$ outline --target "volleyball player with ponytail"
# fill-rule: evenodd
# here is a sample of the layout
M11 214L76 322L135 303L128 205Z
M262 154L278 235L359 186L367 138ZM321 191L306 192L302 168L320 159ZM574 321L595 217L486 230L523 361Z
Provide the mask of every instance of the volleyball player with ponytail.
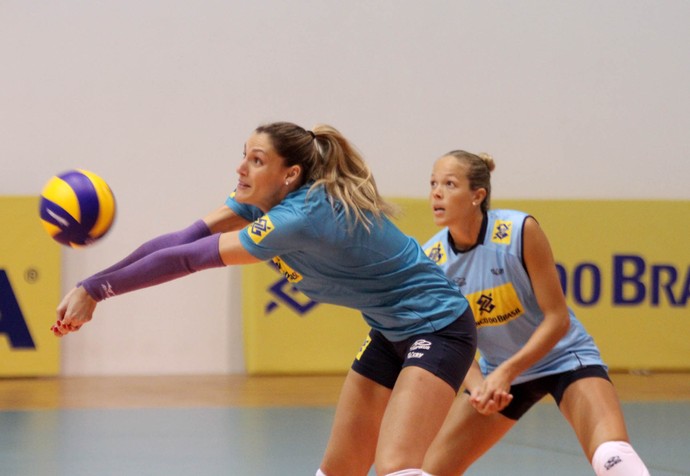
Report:
M441 431L428 451L424 466L426 476L456 476L464 473L471 464L501 439L531 407L548 393L552 395L562 413L572 427L597 476L650 476L646 466L631 445L619 401L597 346L568 306L559 281L549 241L535 218L522 211L491 209L491 174L496 164L488 154L477 155L456 149L444 155L434 162L430 184L430 200L435 223L443 228L423 246L450 279L456 281L471 301L478 327L479 362L474 363L465 380L466 392L458 396Z
M415 240L403 234L389 219L395 209L380 196L373 177L362 157L341 133L329 125L318 125L310 131L292 123L280 122L259 126L248 139L237 171L239 178L235 192L222 207L186 229L151 240L121 262L79 283L58 306L58 321L52 329L57 336L73 332L89 321L99 300L174 279L207 268L272 260L291 283L314 301L358 309L371 329L345 380L336 411L332 431L318 475L335 476L367 475L373 463L378 475L419 476L425 452L438 431L473 360L476 347L476 328L468 303L459 290L426 255Z

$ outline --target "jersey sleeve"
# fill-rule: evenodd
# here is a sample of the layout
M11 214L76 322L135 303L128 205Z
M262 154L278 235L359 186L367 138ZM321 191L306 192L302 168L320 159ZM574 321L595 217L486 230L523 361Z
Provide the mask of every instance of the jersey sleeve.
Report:
M240 203L234 199L234 191L227 199L224 204L231 209L237 214L243 218L249 221L253 221L257 219L263 215L263 212L258 208L254 206Z
M314 241L314 233L305 217L298 212L288 207L277 206L255 220L241 231L239 236L242 246L255 257L262 260L268 260L277 256L309 248Z

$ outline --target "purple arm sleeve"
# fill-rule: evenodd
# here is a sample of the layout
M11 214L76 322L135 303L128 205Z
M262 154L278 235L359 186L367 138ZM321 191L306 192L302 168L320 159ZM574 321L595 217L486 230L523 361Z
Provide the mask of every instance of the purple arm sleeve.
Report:
M97 301L101 301L107 298L173 280L201 270L224 266L219 253L219 244L220 234L215 234L192 242L155 251L132 263L111 272L97 274L86 279L81 284L90 296Z
M109 267L93 275L92 278L110 273L125 267L156 251L170 247L193 242L210 235L210 230L201 218L185 229L170 233L154 238L138 247L135 251L120 261ZM80 281L77 286L83 284Z

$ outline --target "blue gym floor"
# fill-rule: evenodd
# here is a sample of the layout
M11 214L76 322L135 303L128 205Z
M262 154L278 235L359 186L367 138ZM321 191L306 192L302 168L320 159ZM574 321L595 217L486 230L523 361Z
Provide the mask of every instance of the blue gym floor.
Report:
M264 476L312 476L318 466L329 432L334 410L331 406L305 407L288 407L97 409L68 409L0 411L0 474L4 476L121 476L126 475L157 476L216 476L221 475ZM556 474L564 476L593 474L583 455L573 434L553 404L539 403L508 435L466 474L471 475L512 475ZM690 401L666 402L623 403L632 442L654 476L690 475Z

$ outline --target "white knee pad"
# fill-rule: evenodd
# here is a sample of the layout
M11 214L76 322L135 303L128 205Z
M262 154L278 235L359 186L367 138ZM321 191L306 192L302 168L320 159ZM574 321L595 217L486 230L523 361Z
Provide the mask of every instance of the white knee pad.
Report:
M393 473L390 473L385 476L422 476L423 472L419 469L403 469L405 470L400 470Z
M600 445L596 450L592 459L592 466L597 476L649 476L649 472L642 460L630 444L624 441L608 441Z

